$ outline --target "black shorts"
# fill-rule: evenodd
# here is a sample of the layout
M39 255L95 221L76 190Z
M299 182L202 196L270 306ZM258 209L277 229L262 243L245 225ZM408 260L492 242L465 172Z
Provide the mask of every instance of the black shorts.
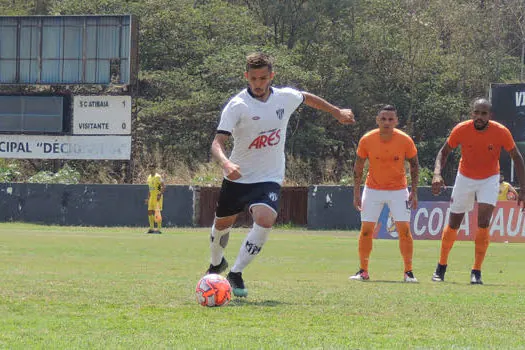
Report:
M224 179L221 188L216 211L216 217L220 218L234 215L243 211L246 205L250 206L257 204L261 204L269 206L278 214L279 201L281 186L274 182L264 182L249 184L237 183Z

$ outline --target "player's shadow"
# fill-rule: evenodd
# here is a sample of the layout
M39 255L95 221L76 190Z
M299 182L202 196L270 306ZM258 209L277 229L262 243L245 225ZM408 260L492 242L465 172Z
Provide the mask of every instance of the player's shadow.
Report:
M408 283L403 281L385 280L369 280L364 282L365 283L384 283L401 284L416 284L416 285L420 282L414 283Z
M253 300L245 298L233 298L230 302L228 306L237 306L250 305L257 306L272 307L276 307L282 305L288 304L288 303L280 301L274 300Z
M370 280L365 282L366 283L379 283L406 284L412 284L416 285L423 283L420 281L415 283L408 283L403 281L383 280ZM471 285L470 283L460 282L447 282L449 281L442 282L438 282L428 281L429 284L430 283L434 284L461 285ZM484 283L483 285L479 285L481 287L485 286L486 287L503 287L507 285L502 284ZM427 281L422 282L426 285ZM478 285L472 285L473 287L478 286Z

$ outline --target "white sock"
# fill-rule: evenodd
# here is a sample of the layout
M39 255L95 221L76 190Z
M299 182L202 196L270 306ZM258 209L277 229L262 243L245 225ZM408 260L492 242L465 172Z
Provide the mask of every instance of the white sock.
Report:
M241 272L255 257L260 251L262 247L267 240L271 228L265 228L254 223L252 229L250 230L241 246L239 253L234 265L231 269L232 272Z
M213 224L210 237L210 246L211 260L211 264L215 266L219 265L222 261L224 248L226 248L229 238L229 233L232 227L229 227L223 230L217 230Z

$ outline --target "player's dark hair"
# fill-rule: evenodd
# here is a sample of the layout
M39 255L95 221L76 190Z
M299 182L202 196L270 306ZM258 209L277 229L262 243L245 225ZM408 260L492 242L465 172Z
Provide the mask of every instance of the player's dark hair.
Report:
M389 104L385 105L379 110L378 114L383 111L392 111L396 113L397 115L397 109L392 105L387 105Z
M246 59L246 71L249 71L251 69L257 69L265 67L268 67L269 71L272 72L273 59L268 55L260 52L255 52L257 53L252 53L247 56Z

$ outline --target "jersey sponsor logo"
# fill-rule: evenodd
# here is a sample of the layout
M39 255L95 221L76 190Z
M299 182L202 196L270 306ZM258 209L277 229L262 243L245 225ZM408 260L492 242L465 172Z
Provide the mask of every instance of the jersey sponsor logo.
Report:
M279 144L281 138L280 137L280 133L281 129L272 129L274 130L265 131L263 132L253 140L248 148L251 149L253 148L258 149L266 147L271 147L276 145Z
M270 200L274 202L277 201L278 197L278 195L274 192L270 192L268 195L268 196L270 199Z
M516 107L518 107L525 106L525 91L520 91L522 92L516 92L515 95L516 99L515 97Z
M258 116L254 116L253 115L252 120L259 120L262 119Z
M279 120L282 120L284 115L284 110L285 109L281 108L277 110L276 109L276 114Z

